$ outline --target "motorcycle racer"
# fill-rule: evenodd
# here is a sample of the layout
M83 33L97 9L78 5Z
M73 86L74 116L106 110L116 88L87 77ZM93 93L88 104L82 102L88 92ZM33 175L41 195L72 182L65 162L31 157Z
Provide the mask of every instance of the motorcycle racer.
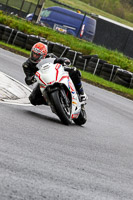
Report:
M35 81L34 76L35 74L38 70L37 64L42 60L43 60L44 58L46 63L47 61L50 56L48 53L47 47L48 46L40 42L37 42L39 43L34 44L31 50L31 52L30 56L22 65L23 70L26 76L25 79L26 84L29 85L33 84ZM81 102L86 100L86 95L84 92L81 80L81 74L79 70L75 67L70 67L70 60L66 58L55 58L53 62L54 64L58 63L63 65L65 70L69 72L70 77L72 80L75 86L76 90L80 97ZM29 97L29 99L32 105L37 105L46 104L46 103L41 93L39 85L37 84L35 88L33 90Z

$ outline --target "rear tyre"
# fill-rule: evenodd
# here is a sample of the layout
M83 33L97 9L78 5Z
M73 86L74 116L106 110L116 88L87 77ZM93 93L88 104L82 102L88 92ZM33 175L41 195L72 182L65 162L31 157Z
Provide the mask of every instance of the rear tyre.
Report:
M71 110L70 106L68 107L65 102L64 99L63 95L62 94L59 90L57 90L55 91L50 94L50 98L54 106L55 111L58 116L63 123L63 124L68 125L72 123L71 116Z
M83 109L82 108L80 114L78 118L73 120L75 123L76 124L81 126L82 125L86 123L87 119L87 115L85 110Z

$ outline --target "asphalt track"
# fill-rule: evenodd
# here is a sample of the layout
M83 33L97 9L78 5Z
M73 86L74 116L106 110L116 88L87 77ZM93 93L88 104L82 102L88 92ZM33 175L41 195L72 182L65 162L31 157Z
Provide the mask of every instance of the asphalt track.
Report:
M24 106L0 103L0 200L87 200L133 200L133 101L94 86L84 83L84 87L88 97L86 108L88 117L87 123L82 128L73 124L70 126L66 126L61 123L57 116L52 113L49 107L45 106ZM24 84L24 74L21 66L26 58L1 49L0 50L0 71L5 73L11 76Z

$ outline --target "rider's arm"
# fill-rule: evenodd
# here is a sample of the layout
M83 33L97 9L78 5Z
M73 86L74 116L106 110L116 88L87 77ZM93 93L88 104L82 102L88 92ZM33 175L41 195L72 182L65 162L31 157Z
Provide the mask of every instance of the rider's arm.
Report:
M29 61L28 59L27 61L23 63L22 67L25 74L26 75L25 80L26 84L29 85L33 84L34 82L34 75L38 69L37 70L36 66L32 66L30 62Z

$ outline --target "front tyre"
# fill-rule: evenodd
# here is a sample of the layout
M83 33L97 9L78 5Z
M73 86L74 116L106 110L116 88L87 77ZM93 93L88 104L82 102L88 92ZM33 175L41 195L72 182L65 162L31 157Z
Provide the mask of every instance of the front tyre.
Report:
M66 106L62 93L59 91L61 90L57 90L55 91L50 94L50 98L51 100L57 115L58 115L58 116L63 123L63 124L68 125L72 123L71 116L71 110L69 105L69 108L67 104Z
M82 108L78 118L77 119L73 119L73 121L76 123L74 124L81 125L82 125L86 123L87 119L87 115L85 110L83 109Z

